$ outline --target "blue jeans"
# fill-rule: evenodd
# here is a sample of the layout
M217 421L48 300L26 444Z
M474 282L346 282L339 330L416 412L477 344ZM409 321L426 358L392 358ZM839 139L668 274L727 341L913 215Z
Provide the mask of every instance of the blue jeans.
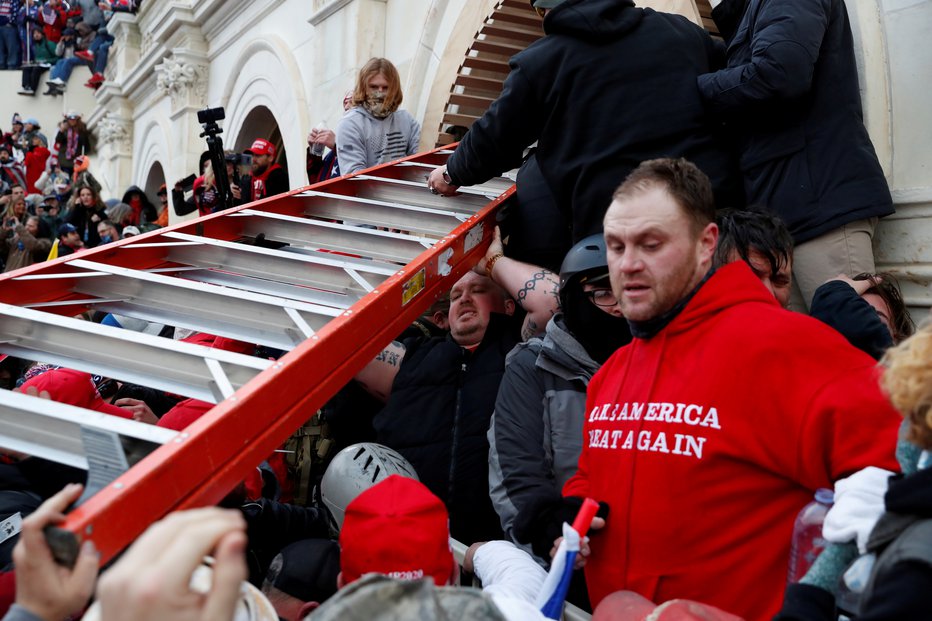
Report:
M88 62L82 59L75 57L59 59L53 67L50 74L50 79L54 79L58 78L67 83L74 68L82 65L87 66Z
M94 54L94 62L93 69L94 73L100 73L102 74L107 64L110 48L114 40L113 36L108 34L99 32L89 47L89 51Z
M0 26L0 69L18 69L20 66L20 59L21 55L20 46L20 39L16 27L9 25L4 26Z

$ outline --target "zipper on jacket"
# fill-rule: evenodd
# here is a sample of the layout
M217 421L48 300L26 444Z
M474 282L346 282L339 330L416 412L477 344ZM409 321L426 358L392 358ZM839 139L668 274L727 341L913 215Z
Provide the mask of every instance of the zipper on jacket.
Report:
M447 492L448 503L452 504L453 500L454 486L454 475L455 475L459 437L459 424L458 426L462 403L462 389L465 376L468 371L468 365L465 358L467 354L466 350L462 350L463 359L461 363L461 367L457 382L457 388L452 431L452 443L449 474L448 475L448 494Z

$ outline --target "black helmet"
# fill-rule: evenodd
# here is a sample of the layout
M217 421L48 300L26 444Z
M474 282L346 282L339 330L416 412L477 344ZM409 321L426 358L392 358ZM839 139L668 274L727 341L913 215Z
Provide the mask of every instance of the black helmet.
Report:
M599 364L604 363L613 352L631 340L630 330L626 320L605 308L598 308L588 298L582 287L587 283L597 283L604 286L610 286L605 280L609 273L605 241L602 234L595 234L582 240L572 247L565 257L560 273L560 300L566 328L585 349L591 358Z
M560 295L562 304L566 306L565 291L570 283L583 284L588 278L605 276L608 272L606 253L606 248L603 235L599 233L589 236L576 243L566 255L560 269Z

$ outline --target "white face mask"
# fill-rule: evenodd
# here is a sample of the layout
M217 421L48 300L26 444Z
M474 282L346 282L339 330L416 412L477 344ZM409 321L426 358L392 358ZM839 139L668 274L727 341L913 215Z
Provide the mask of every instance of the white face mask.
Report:
M387 93L374 90L368 90L367 97L364 106L370 113L377 118L386 118L390 113L385 107L385 99Z

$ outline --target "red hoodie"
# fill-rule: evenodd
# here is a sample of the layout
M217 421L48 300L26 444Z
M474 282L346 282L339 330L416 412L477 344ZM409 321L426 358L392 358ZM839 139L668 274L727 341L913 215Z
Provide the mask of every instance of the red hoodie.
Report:
M700 600L753 621L770 620L782 605L793 520L817 489L869 465L899 471L894 452L900 418L880 392L875 361L818 320L782 309L743 261L720 268L668 326L648 340L636 339L613 355L589 383L583 446L577 474L564 485L564 496L590 496L610 505L606 528L593 536L586 576L593 607L612 591L628 588L658 603L677 598Z
M38 146L29 151L24 158L25 176L27 186L26 190L28 194L42 194L35 185L45 168L46 163L50 155L50 151L46 147Z

